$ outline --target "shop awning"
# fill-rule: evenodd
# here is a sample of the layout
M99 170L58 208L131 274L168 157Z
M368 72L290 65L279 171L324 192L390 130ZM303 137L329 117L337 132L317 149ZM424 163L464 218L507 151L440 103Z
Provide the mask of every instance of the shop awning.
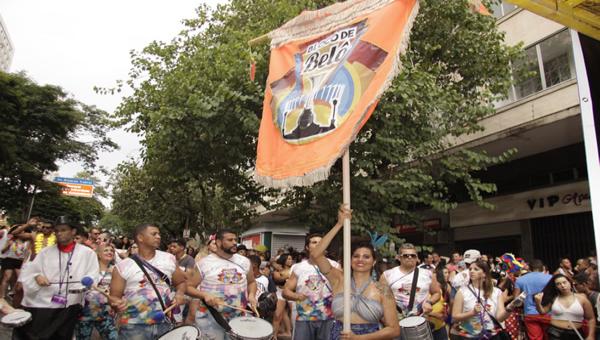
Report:
M544 17L557 22L595 39L600 40L600 0L506 0L506 1Z

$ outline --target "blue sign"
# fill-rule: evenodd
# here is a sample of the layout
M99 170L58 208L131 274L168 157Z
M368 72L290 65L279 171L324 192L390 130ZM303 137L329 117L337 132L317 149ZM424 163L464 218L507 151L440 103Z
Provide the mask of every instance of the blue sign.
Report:
M93 180L75 178L71 178L55 177L53 181L55 182L73 184L78 184L89 185L93 185Z

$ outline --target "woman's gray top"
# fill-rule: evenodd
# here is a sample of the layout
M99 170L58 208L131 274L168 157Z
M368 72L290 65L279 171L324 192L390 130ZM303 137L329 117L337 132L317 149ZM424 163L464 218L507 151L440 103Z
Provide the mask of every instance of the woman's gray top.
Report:
M352 307L351 311L356 314L369 323L379 323L383 316L383 307L380 302L363 296L362 294L373 281L369 280L364 286L357 290L356 289L354 279L352 279L352 284L351 303ZM332 304L332 310L336 318L341 320L343 317L343 293L338 293L333 297Z

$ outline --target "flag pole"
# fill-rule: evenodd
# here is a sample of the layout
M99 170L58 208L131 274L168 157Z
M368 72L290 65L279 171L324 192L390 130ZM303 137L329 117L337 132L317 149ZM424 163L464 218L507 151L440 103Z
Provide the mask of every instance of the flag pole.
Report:
M344 286L343 299L344 305L343 328L344 331L351 331L351 272L352 274L351 265L351 226L350 219L344 219L343 228L343 252L344 256L343 260ZM343 203L347 209L350 209L350 173L349 146L343 156L342 162L343 178Z

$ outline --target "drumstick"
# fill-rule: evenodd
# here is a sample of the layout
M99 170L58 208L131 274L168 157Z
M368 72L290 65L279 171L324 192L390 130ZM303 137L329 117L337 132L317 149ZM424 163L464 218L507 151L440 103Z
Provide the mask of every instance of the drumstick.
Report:
M233 309L247 313L248 312L252 313L254 312L243 308L242 308L230 305L223 303L220 304L220 305Z
M170 312L176 307L179 305L176 303L173 304L164 310L164 314L168 314Z
M260 315L256 307L252 305L250 305L256 316L256 317L260 318Z

